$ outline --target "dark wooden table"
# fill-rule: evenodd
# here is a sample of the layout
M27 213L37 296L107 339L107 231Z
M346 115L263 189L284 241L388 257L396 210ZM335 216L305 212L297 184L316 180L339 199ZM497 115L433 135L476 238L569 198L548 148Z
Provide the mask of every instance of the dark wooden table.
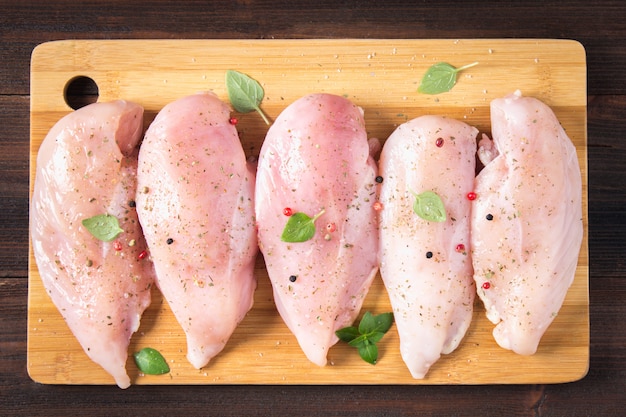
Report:
M478 1L326 1L266 1L242 0L231 2L193 1L100 2L1 0L0 13L0 248L0 415L19 416L85 415L90 416L220 415L225 416L263 415L362 416L438 415L453 416L607 416L626 414L626 166L626 4L623 0L537 1L519 0L515 2ZM29 62L32 49L41 42L60 39L183 38L347 38L563 38L579 40L586 48L588 63L588 120L590 299L591 340L589 373L582 381L557 385L421 386L135 386L125 391L113 386L53 386L36 384L26 372L26 324L27 300L29 95Z

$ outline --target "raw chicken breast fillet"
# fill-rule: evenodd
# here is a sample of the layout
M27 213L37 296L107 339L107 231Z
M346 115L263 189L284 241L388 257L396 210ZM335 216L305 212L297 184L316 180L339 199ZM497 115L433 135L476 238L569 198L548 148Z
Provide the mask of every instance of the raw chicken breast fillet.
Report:
M380 216L380 271L391 302L400 339L401 355L414 379L422 379L442 353L447 354L456 349L466 333L472 318L475 293L470 255L470 203L466 196L474 187L476 141L477 129L462 122L438 116L422 116L400 125L385 142L379 162L380 172L383 179L380 192L380 201L384 207ZM430 221L418 216L413 209L415 195L427 191L434 191L443 201L447 219L442 222Z
M248 164L235 127L229 123L230 108L212 93L198 93L180 99L165 106L148 128L139 153L137 208L157 274L157 284L186 335L189 362L198 369L203 367L222 350L237 326L252 307L256 281L253 273L255 260L258 250L254 217L254 172Z
M487 316L496 326L493 332L496 342L502 347L524 355L534 354L544 333L557 314L573 281L583 234L581 173L575 148L549 107L536 99L516 94L492 101L491 105L492 143L486 136L479 144L479 154L486 165L476 178L476 199L473 205L472 222L472 254L478 293L485 305Z
M362 110L345 98L329 94L311 94L296 100L281 113L269 130L261 150L258 164L256 194L256 210L260 245L272 285L276 306L285 323L295 336L308 359L319 366L326 365L329 348L338 341L334 331L352 324L357 316L377 270L378 232L376 214L372 207L376 199L375 179L377 170L368 145ZM316 222L316 233L309 241L291 243L282 241L281 236L289 217L282 212L286 208L312 216L325 210Z
M137 146L141 138L143 125L143 107L123 100L107 103L94 103L65 116L51 129L39 149L30 216L32 245L36 262L46 290L88 356L110 373L121 388L129 387L130 380L126 372L127 351L132 334L138 329L141 315L150 303L150 289L154 281L154 274L151 262L147 259L139 259L139 255L146 247L134 205L136 186ZM116 217L123 231L113 241L105 242L94 237L82 224L82 220L106 213Z

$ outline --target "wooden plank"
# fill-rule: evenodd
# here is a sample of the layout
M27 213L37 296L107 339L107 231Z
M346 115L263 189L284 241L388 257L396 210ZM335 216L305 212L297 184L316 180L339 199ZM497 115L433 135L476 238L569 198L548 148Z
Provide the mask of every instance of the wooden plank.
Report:
M58 41L40 45L33 52L31 66L31 191L37 151L44 137L55 122L71 110L63 98L66 84L77 75L91 77L98 85L100 102L120 98L138 102L146 108L146 127L166 103L200 90L211 90L227 101L223 72L228 69L241 70L261 82L266 92L262 107L272 119L292 101L307 93L324 92L345 95L364 109L368 135L384 140L400 123L423 114L440 114L466 121L489 133L489 101L519 89L526 95L538 97L552 107L577 148L583 179L583 218L585 233L574 283L557 318L546 333L535 356L523 357L497 347L491 335L493 325L485 318L483 306L477 300L473 323L458 350L436 362L424 380L413 380L400 357L395 326L380 344L381 358L375 367L362 361L353 349L341 343L331 349L327 366L322 368L309 363L274 308L269 280L260 255L255 269L258 283L254 307L235 332L223 352L202 370L195 370L186 360L185 338L162 296L155 289L151 307L145 312L140 329L131 342L130 353L148 345L161 351L170 363L171 374L160 376L141 376L130 358L126 366L134 384L480 384L503 383L557 383L578 380L586 374L589 363L589 302L588 295L586 73L585 51L578 42L563 40L344 40L104 40ZM112 378L86 357L44 290L30 249L27 369L36 382L56 384L113 384ZM456 66L478 61L479 65L460 75L457 84L451 92L435 96L420 95L416 91L421 76L431 64L444 60ZM256 114L239 115L238 130L247 155L256 156L268 128ZM381 279L377 277L362 308L376 313L391 310Z

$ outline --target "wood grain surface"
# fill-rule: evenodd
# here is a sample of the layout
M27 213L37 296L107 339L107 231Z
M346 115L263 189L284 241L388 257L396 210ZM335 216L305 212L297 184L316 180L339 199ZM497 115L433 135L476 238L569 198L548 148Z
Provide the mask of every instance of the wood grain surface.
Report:
M140 329L131 342L130 352L150 345L165 354L172 373L159 377L141 375L130 358L126 366L134 384L485 384L505 383L541 384L575 381L586 376L589 364L589 268L587 229L587 71L585 50L578 42L546 39L371 40L89 40L52 42L39 45L31 56L30 163L31 189L38 146L52 125L71 110L64 94L70 81L80 76L92 78L98 86L99 102L120 98L137 102L146 108L146 127L167 102L201 90L211 90L227 101L223 73L228 69L241 70L261 82L266 92L262 106L271 119L299 96L317 91L344 95L364 109L368 136L384 139L403 121L425 114L440 114L462 120L489 134L489 101L520 89L524 95L537 97L552 107L577 149L583 180L585 235L573 284L560 313L544 337L536 355L523 357L497 347L491 335L493 325L486 320L481 302L476 301L473 323L458 350L441 358L424 380L413 380L400 357L395 326L381 343L381 359L375 367L360 360L354 350L341 343L331 349L328 366L321 368L308 362L274 308L270 284L260 254L255 272L259 283L253 308L236 331L224 351L202 370L196 370L185 360L185 338L162 296L155 289L152 306L145 312ZM28 333L27 366L30 377L44 384L113 384L112 378L86 357L44 291L31 252L29 256ZM442 60L458 66L476 61L480 64L461 75L453 91L433 97L415 92L420 79L427 67ZM257 156L267 128L257 114L238 115L241 141L248 156ZM390 312L389 302L380 277L376 278L362 311Z

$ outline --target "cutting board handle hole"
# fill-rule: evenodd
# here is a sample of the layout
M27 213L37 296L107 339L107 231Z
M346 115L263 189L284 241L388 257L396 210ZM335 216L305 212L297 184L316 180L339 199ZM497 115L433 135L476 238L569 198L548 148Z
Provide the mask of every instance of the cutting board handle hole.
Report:
M99 89L97 84L92 78L85 76L76 76L68 81L64 90L64 97L65 101L72 109L76 110L87 105L98 101L99 93Z

